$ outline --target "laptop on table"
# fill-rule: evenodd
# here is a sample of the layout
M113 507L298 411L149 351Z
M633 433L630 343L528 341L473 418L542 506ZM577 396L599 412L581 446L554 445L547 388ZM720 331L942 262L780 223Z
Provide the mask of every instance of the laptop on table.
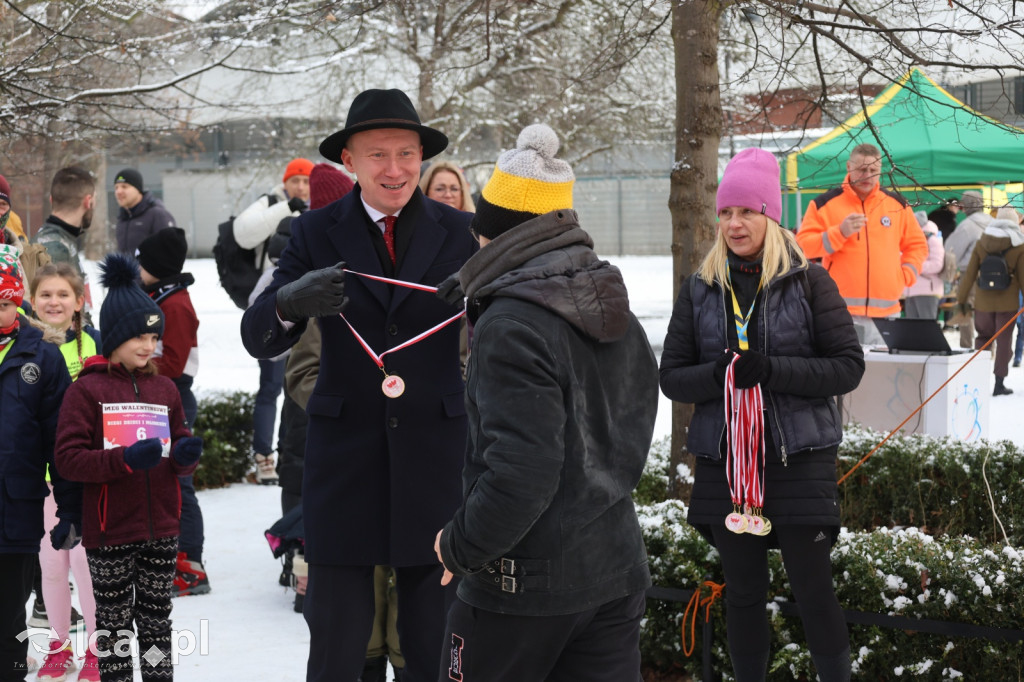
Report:
M880 318L873 318L873 322L885 341L890 354L927 354L950 355L957 354L969 351L959 349L955 350L951 349L945 337L939 324L934 320L899 318L892 319Z

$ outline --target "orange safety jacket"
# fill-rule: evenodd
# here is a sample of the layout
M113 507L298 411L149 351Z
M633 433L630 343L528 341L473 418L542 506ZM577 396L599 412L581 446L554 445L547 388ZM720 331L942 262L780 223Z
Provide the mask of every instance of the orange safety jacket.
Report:
M814 199L809 206L796 237L798 243L808 258L819 259L835 281L852 315L875 317L891 316L900 313L900 299L905 288L916 281L928 252L927 242L908 203L900 196L877 185L863 201L849 184L848 174L841 188L831 190ZM848 238L843 236L839 226L850 213L862 213L868 218L865 227Z

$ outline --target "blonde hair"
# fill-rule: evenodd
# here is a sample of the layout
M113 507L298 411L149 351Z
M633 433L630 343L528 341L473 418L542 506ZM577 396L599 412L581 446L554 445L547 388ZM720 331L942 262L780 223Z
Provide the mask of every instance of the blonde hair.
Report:
M66 281L71 288L76 299L84 299L84 282L82 278L69 263L63 262L49 263L37 269L32 279L30 289L34 306L35 292L44 280L52 278L60 278ZM80 361L82 358L82 344L83 322L82 309L73 312L71 327L74 331L77 344L77 353Z
M777 222L766 216L767 225L761 258L762 263L761 284L766 285L776 277L789 271L794 265L794 257L797 266L805 270L808 265L807 259L798 245L792 232L781 227ZM714 245L704 259L696 273L710 287L716 280L723 288L727 287L729 268L728 259L729 249L721 229L718 229Z
M460 209L467 212L475 213L475 205L471 196L468 183L461 170L451 161L436 161L430 165L421 177L420 186L422 193L426 196L435 175L440 171L447 171L453 173L457 178L461 189L462 205Z

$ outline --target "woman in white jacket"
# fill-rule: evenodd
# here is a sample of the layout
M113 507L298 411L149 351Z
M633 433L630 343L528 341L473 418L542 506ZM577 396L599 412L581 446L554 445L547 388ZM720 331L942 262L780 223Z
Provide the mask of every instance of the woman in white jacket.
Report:
M928 219L924 211L914 213L925 235L928 246L928 255L922 265L921 272L916 282L904 290L905 303L904 314L908 318L937 320L939 302L944 294L944 283L940 276L943 269L945 252L942 238L939 229L935 223Z
M281 221L286 217L298 215L307 208L309 197L309 177L314 165L311 161L297 157L287 164L283 177L283 182L267 194L263 195L236 217L233 224L234 237L240 247L255 250L256 263L265 273L274 269L274 264L265 252ZM279 482L274 459L273 436L277 412L277 401L283 387L284 371L284 358L274 359L259 359L260 381L254 404L253 419L254 426L252 443L257 482L266 485L275 485ZM250 305L262 289L258 284L250 298Z
M284 172L282 184L277 185L268 193L261 196L234 219L233 230L235 240L242 248L255 250L256 263L265 271L271 266L263 251L267 241L275 232L281 221L288 216L296 216L306 209L310 197L309 190L309 176L314 164L307 159L297 158L288 163Z

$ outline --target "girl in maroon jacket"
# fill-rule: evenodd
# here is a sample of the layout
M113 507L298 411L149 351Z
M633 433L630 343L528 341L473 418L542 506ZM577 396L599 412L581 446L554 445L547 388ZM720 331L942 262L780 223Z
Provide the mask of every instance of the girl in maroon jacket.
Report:
M89 359L78 378L66 395L59 420L55 458L60 475L83 483L82 542L86 549L96 600L96 649L104 682L131 682L134 666L119 632L137 630L142 680L172 680L170 610L179 531L180 495L178 476L193 473L202 450L201 439L190 436L177 389L170 379L158 375L151 359L164 326L161 310L134 282L139 274L136 261L121 254L109 254L101 267L103 285L109 290L101 308L102 356Z

